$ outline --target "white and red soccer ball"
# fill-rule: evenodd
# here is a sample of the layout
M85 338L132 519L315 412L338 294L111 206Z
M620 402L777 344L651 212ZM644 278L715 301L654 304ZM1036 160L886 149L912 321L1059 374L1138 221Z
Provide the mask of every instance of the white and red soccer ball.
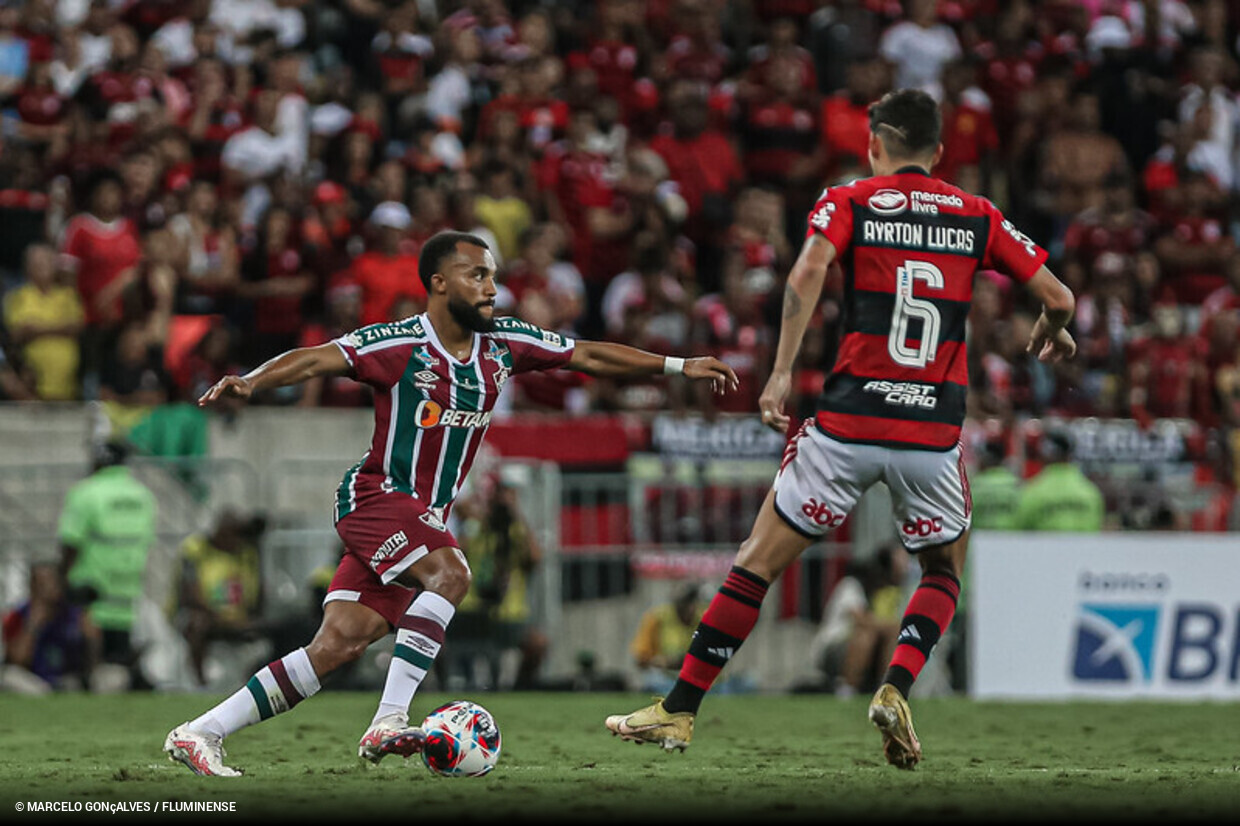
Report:
M434 710L424 720L421 727L426 736L422 757L425 764L433 773L448 777L477 777L487 774L495 767L501 751L501 738L499 728L490 712L476 703L457 699Z

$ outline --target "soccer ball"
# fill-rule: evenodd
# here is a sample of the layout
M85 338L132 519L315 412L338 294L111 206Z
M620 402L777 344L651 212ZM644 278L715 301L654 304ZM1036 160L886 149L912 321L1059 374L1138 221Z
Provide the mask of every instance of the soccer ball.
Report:
M421 727L426 736L422 757L425 764L432 773L448 777L478 777L486 774L494 768L501 752L501 738L499 728L490 712L477 704L466 700L456 700L434 710L424 720Z

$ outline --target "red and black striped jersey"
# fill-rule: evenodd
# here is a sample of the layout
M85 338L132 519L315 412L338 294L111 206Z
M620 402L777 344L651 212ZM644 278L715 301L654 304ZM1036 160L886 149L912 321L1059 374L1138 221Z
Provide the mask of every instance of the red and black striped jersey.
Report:
M1007 221L992 203L930 176L917 167L907 167L891 175L863 179L824 191L810 214L806 238L818 232L833 244L845 274L843 336L834 368L826 380L818 403L817 422L826 433L842 440L916 449L947 450L957 443L965 414L968 379L966 325L972 298L974 274L980 269L994 269L1023 282L1030 280L1047 258L1047 253Z
M499 393L512 375L532 370L551 370L564 366L572 357L575 341L514 318L496 318L494 331L475 334L469 360L456 360L442 345L428 316L423 314L399 322L370 325L334 340L352 366L354 379L373 386L375 427L370 450L347 472L337 490L335 514L337 522L370 497L397 491L421 500L427 509L445 520L486 434Z

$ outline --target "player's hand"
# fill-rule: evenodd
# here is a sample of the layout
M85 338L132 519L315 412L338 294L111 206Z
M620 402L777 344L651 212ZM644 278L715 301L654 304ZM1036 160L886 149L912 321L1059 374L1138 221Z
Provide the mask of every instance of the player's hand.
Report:
M218 381L201 396L198 401L198 406L204 406L223 399L233 398L247 401L253 393L253 387L250 381L240 376L229 375L224 377Z
M772 373L760 397L759 402L762 424L774 430L782 435L786 433L791 419L783 411L783 407L791 385L791 373L777 371Z
M684 375L691 379L706 379L710 380L713 392L721 394L730 389L735 391L740 383L732 368L715 358L711 357L696 357L687 359L684 366Z
M1076 344L1070 333L1066 329L1060 328L1052 334L1047 330L1048 324L1044 314L1035 323L1026 351L1036 355L1039 361L1045 362L1056 363L1064 359L1070 359L1074 357L1077 349Z

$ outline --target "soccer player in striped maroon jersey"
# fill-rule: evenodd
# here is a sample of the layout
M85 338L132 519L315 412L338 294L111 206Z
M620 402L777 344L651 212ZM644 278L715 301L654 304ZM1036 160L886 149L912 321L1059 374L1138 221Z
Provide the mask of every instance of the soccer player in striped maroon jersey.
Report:
M815 418L806 421L788 443L782 465L726 580L705 613L686 654L678 680L665 699L630 714L608 717L606 727L624 738L683 750L691 739L696 712L715 679L753 629L769 584L812 543L841 524L865 490L881 480L891 491L896 532L921 565L922 577L907 607L890 665L869 706L869 718L880 730L887 761L911 769L922 757L906 700L913 683L954 615L968 540L971 503L960 443L967 385L966 328L974 276L982 267L1000 270L1024 285L1043 306L1026 348L1044 362L1073 357L1076 344L1065 328L1075 309L1074 295L1044 266L1048 254L1012 226L990 202L929 176L942 151L940 110L925 92L908 89L892 92L870 107L869 159L874 176L824 191L809 217L806 239L787 280L780 336L772 372L759 401L763 423L785 434L791 421L783 411L796 358L830 264L839 259L845 271L845 325L836 364L824 384Z
M422 750L423 733L407 721L411 700L443 644L446 629L470 585L470 571L446 520L487 430L498 395L512 375L526 371L565 368L596 376L678 375L711 382L718 393L736 388L737 376L715 357L670 358L619 344L573 340L513 318L495 318L496 264L485 242L474 235L444 231L427 240L417 266L428 295L427 312L398 322L369 325L326 344L287 351L243 376L225 376L199 399L201 406L226 398L247 399L261 390L300 383L316 376L350 376L375 388L375 428L370 450L346 473L336 493L334 521L346 548L325 598L322 624L311 642L262 668L241 689L197 718L177 727L165 738L165 752L201 775L236 776L241 772L224 764L222 741L228 734L286 711L319 690L323 676L360 657L373 642L396 630L393 656L378 709L358 748L359 757L375 764L387 754L411 755Z

